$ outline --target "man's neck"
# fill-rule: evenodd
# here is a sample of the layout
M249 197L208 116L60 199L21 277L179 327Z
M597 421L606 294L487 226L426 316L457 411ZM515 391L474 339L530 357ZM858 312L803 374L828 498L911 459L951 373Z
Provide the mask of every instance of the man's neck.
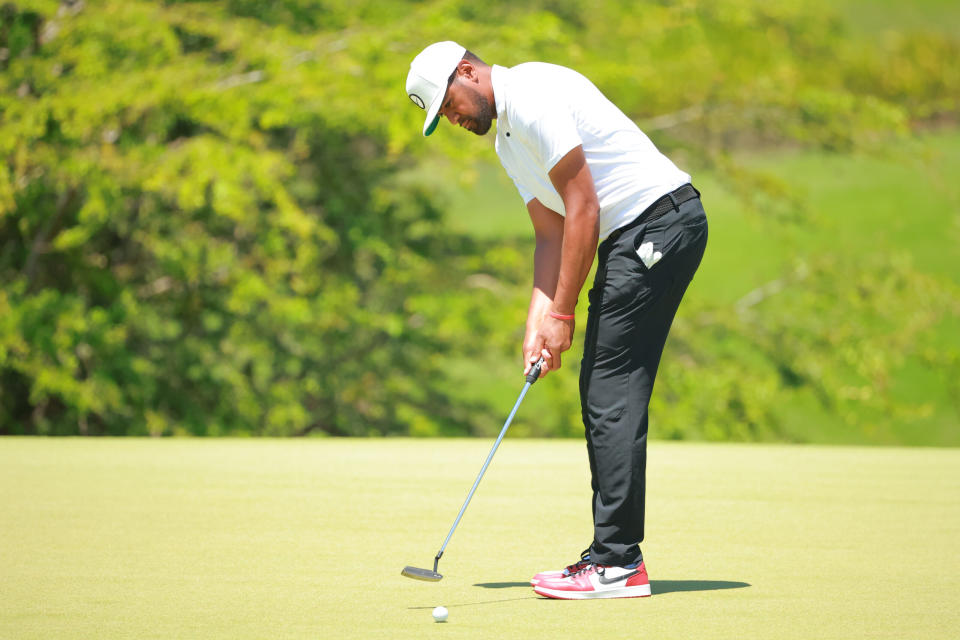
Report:
M491 105L494 105L494 112L493 119L497 118L495 96L491 76L492 66L485 66L477 69L480 91L487 99Z

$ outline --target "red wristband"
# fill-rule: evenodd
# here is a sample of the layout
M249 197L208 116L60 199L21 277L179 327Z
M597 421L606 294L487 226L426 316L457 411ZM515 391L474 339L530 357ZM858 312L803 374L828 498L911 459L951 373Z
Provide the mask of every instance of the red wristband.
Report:
M555 319L564 320L575 320L575 314L571 314L567 315L558 313L553 311L549 311L549 315Z

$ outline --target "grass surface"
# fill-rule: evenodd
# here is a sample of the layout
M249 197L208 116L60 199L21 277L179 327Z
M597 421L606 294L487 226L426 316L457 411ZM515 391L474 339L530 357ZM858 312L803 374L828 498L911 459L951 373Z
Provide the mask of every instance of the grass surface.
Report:
M492 442L484 440L59 440L0 439L0 576L0 638L440 638L553 638L562 632L576 637L737 638L941 638L953 635L960 624L955 595L960 587L960 450L653 443L650 448L647 560L655 596L646 599L566 603L538 598L525 582L534 572L571 562L591 537L586 455L582 442L509 439L503 444L441 562L441 583L415 582L398 575L404 564L429 567ZM429 611L441 603L450 609L449 623L434 624Z

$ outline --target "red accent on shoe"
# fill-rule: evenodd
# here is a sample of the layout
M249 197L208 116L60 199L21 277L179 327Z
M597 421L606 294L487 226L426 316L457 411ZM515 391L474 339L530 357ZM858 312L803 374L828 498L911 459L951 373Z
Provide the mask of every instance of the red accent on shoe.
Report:
M643 562L632 570L619 567L610 567L603 565L591 565L570 576L545 579L534 585L534 592L550 598L568 599L619 598L651 596L649 579ZM626 576L635 571L630 577L619 580L616 576Z
M643 563L641 562L637 568L639 573L633 576L626 581L626 586L630 587L644 585L649 585L649 578Z

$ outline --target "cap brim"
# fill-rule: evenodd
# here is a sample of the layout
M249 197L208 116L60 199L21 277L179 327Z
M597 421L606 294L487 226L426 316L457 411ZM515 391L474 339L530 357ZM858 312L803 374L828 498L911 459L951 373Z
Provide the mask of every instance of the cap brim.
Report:
M425 120L423 130L423 136L429 136L434 132L439 123L439 111L446 94L446 89L444 92L440 93L431 104L427 110L427 114Z
M432 122L428 122L430 123L425 126L423 133L424 136L430 136L434 132L437 127L439 123L439 116L435 116Z

